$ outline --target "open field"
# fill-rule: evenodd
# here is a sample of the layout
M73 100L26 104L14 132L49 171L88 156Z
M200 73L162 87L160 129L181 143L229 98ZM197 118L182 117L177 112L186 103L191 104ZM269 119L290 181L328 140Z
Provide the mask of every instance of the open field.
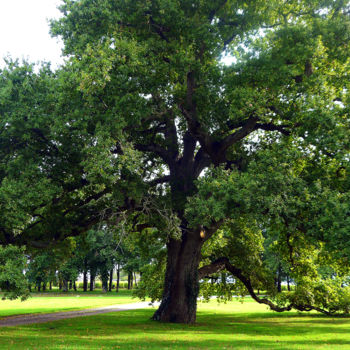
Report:
M226 304L218 304L213 300L208 304L200 303L197 324L190 326L178 324L161 324L149 320L154 310L136 310L65 320L42 324L5 328L0 329L0 349L68 349L72 350L89 349L214 349L350 349L350 318L341 317L335 318L321 316L317 314L304 314L292 313L278 314L267 310L265 306L261 306L249 300L243 304L236 300Z
M19 300L0 300L0 318L7 316L36 313L47 313L63 311L68 311L86 309L111 305L118 304L125 304L139 301L138 299L132 298L130 290L120 290L118 293L114 292L110 292L104 294L98 291L90 292L80 292L56 293L52 292L44 293L33 293L30 298L23 302Z

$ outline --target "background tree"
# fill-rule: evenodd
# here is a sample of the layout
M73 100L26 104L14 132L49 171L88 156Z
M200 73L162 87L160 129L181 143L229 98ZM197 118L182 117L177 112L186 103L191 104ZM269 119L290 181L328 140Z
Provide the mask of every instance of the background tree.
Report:
M56 271L59 267L57 260L56 253L44 251L46 252L39 251L29 259L29 261L26 273L26 277L30 285L33 284L37 289L40 293L42 286L42 290L45 291L47 287L47 283L51 284L50 285L50 290L52 287L52 283L57 281Z
M2 299L15 299L19 297L23 300L29 296L29 291L27 282L23 273L26 266L26 258L24 254L24 250L20 248L10 245L5 247L0 245L0 288L2 292Z

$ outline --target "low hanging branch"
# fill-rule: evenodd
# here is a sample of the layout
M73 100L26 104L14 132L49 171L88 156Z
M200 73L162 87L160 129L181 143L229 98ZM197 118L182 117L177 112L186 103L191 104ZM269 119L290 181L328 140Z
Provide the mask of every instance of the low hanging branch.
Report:
M269 306L271 310L278 312L290 311L291 309L295 309L301 311L309 311L313 310L329 315L333 314L333 313L321 308L310 305L302 304L298 304L292 303L284 307L280 307L275 304L271 301L265 298L261 298L257 296L251 283L250 279L244 276L241 269L234 266L230 263L229 259L225 257L221 257L212 263L208 265L204 266L198 270L198 275L199 279L205 278L211 274L221 271L225 269L231 273L235 277L239 279L244 285L253 299L260 304L265 304Z

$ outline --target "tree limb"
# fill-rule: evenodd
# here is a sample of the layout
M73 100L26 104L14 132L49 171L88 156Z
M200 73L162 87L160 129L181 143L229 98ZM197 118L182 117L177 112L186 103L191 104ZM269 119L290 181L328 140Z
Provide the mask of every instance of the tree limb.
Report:
M220 153L224 153L230 146L246 137L248 135L253 131L256 130L256 125L259 119L255 116L251 116L247 121L240 129L232 134L229 135L222 140L219 144L219 151Z
M291 131L285 128L289 127L286 125L276 125L272 123L256 123L255 128L255 129L259 129L267 131L277 131L281 133L286 136L289 136L291 133Z
M212 22L216 15L219 10L223 7L224 7L227 2L227 0L224 0L220 2L217 7L216 7L210 11L208 18L210 23Z
M192 162L194 158L194 154L196 146L196 141L193 137L189 131L186 131L183 137L183 147L184 149L182 159L181 158L182 163L187 164L187 165Z
M170 181L171 177L172 176L169 175L165 176L151 180L152 181L147 182L148 185L153 186L158 184L165 183Z
M209 167L212 162L210 157L209 156L204 150L202 147L198 150L198 151L195 156L194 167L194 175L196 179L206 167Z
M169 154L166 149L162 148L160 145L154 144L135 144L135 149L139 151L146 152L150 152L154 153L164 160L167 164L171 161Z
M264 304L269 306L273 311L279 312L290 311L291 309L295 309L301 311L309 311L313 310L329 315L333 314L325 309L306 304L301 304L291 303L284 307L280 307L275 304L267 298L261 298L257 296L251 283L250 279L244 276L242 270L232 265L227 257L221 257L210 264L203 267L198 270L199 280L211 274L221 271L225 269L231 273L235 277L239 279L244 285L253 299L260 304Z
M164 32L164 28L155 22L152 16L150 16L149 19L152 26L156 32L160 37L160 38L168 43L169 43L169 39L165 36Z
M174 118L170 110L169 113L170 114L172 118L166 118L165 123L164 136L167 143L167 149L169 156L169 158L173 161L175 161L178 157L179 153L178 136L177 128L176 127Z
M202 267L198 270L198 276L199 280L204 278L208 278L210 275L221 271L225 269L226 267L226 258L220 258L209 264Z

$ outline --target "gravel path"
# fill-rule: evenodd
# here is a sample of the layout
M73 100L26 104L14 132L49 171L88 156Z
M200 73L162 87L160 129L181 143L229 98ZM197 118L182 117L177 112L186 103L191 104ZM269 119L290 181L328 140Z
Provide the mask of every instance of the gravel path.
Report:
M137 303L127 304L113 305L104 307L74 311L43 314L33 314L16 316L12 316L0 319L0 327L7 327L12 326L25 325L37 323L42 323L65 319L108 313L113 312L117 312L136 309L146 308L151 306L149 302L141 302Z

